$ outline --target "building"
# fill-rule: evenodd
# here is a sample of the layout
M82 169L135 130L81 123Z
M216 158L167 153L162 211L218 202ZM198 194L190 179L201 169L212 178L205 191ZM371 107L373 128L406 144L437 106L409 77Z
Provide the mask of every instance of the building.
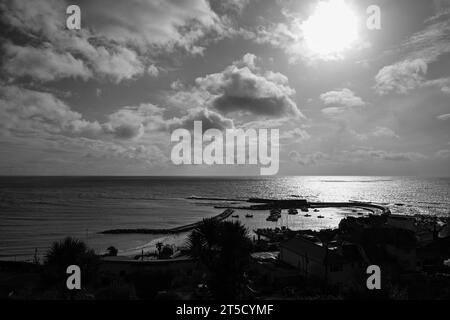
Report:
M342 244L338 246L331 245L330 248L326 248L322 243L312 241L303 237L295 237L280 244L280 260L285 263L297 269L304 277L316 277L326 281L330 284L346 287L354 287L356 283L357 278L363 274L367 265L367 260L362 249L359 246L349 243Z

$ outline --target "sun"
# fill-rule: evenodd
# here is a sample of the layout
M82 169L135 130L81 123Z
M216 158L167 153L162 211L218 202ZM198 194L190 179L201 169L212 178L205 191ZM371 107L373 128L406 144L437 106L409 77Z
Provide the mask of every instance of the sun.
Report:
M322 56L335 56L352 47L358 36L358 27L357 18L351 7L342 0L331 0L327 2L323 1L319 2L313 14L303 23L301 28L306 45L313 53Z

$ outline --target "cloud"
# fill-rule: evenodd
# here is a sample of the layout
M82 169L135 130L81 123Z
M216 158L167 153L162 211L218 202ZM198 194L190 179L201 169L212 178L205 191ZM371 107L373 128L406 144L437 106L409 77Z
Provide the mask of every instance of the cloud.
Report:
M99 159L105 161L106 159L111 160L111 158L142 161L150 165L167 163L168 159L167 157L159 147L154 145L145 145L141 144L133 145L124 145L113 142L87 138L77 138L65 137L59 141L59 144L63 145L70 150L77 150L77 153L84 153L84 157L89 159L90 158Z
M15 86L0 86L0 134L3 142L15 145L12 153L16 156L5 161L22 161L17 156L21 150L26 150L28 156L36 153L36 162L47 161L39 157L43 154L57 154L67 160L70 164L80 155L84 153L96 158L112 159L137 160L149 164L164 163L167 159L158 145L157 136L152 134L152 141L137 140L148 130L166 130L165 123L162 119L162 110L154 105L145 104L135 107L124 107L108 116L108 121L104 123L84 119L82 114L71 109L66 103L50 93L36 91ZM48 165L43 169L48 170ZM87 164L83 160L82 165Z
M416 59L414 60L405 60L382 68L375 77L375 89L378 94L383 95L393 91L401 94L404 94L414 89L422 84L425 80L424 76L427 72L427 65L425 61L421 59Z
M119 44L101 39L86 28L75 33L65 28L65 1L37 0L30 4L26 1L11 0L8 6L2 5L3 13L2 18L17 32L22 34L21 46L11 42L4 45L7 57L4 61L3 69L12 75L19 76L27 75L37 80L46 81L68 77L80 77L85 79L95 75L101 78L108 78L115 82L131 79L144 73L145 69L144 63L135 50ZM39 39L40 46L35 45L37 39Z
M152 76L153 77L157 77L159 74L159 69L153 64L151 64L147 69L148 74Z
M450 119L450 114L444 114L437 117L439 120L446 120Z
M427 158L423 154L414 152L393 152L382 150L359 149L345 153L348 155L346 156L366 159L370 159L370 158L378 160L395 161L417 161L422 160Z
M401 51L404 52L407 60L423 59L427 64L435 61L442 55L450 52L450 44L449 40L450 36L450 11L446 10L442 10L435 16L426 21L427 25L424 29L417 32L407 39L401 46Z
M65 11L68 5L65 1L55 0L36 0L31 2L24 0L9 0L0 2L0 13L3 22L18 29L26 34L41 34L48 39L51 38L65 28Z
M324 160L329 160L330 158L331 157L327 154L322 152L317 152L310 154L302 154L296 151L291 151L289 154L289 159L294 162L300 165L305 166L309 166L316 165L320 162Z
M293 99L295 92L289 85L287 77L280 73L269 71L263 72L254 66L255 57L247 54L243 60L236 62L221 72L195 79L196 89L209 95L208 102L209 106L224 114L236 113L241 114L250 114L265 117L283 117L287 116L296 117L301 117L302 115Z
M105 133L111 134L120 139L138 139L144 134L146 129L151 130L158 130L162 128L164 124L162 117L163 110L160 108L151 104L141 104L140 106L134 107L124 107L108 116L109 121L103 124L102 127Z
M326 107L328 108L324 108L321 110L322 114L330 118L335 118L341 116L345 113L346 109L347 108L337 107Z
M114 81L119 82L125 79L131 79L144 73L144 67L142 63L135 52L127 48L122 47L118 47L109 50L104 47L96 47L96 52L89 57L93 64L95 71L102 75L110 76Z
M82 17L83 29L75 32L66 29L65 25L67 1L37 0L32 2L21 0L11 0L0 3L0 17L4 23L20 36L20 44L9 44L7 48L8 58L4 64L3 69L16 76L28 75L38 80L47 81L67 77L81 77L85 79L92 75L110 79L115 82L133 79L147 72L152 76L158 76L158 69L152 64L148 64L149 58L179 49L192 54L202 53L204 48L197 44L211 34L222 37L231 32L224 26L225 20L213 12L207 0L166 1L146 0L147 1L134 0L127 2L117 1L112 3L106 0L77 2L82 8ZM43 45L36 46L36 38Z
M101 130L100 125L96 122L91 122L84 120L81 114L70 109L70 107L50 93L40 92L26 89L15 86L2 86L0 89L0 128L2 132L15 135L19 135L36 133L73 134L84 135L95 134Z
M448 149L443 149L438 151L437 151L435 155L438 158L445 159L449 159L450 157L450 150Z
M85 24L98 35L125 45L132 45L147 48L172 50L177 47L181 47L192 53L201 53L203 49L196 44L211 32L218 35L226 32L223 21L211 8L208 0L161 1L153 0L133 0L125 2L117 1L97 0L99 1L83 1L82 5L85 16Z
M340 90L331 91L324 93L320 95L320 99L327 105L337 105L349 107L359 107L365 105L364 101L359 97L355 95L353 91L347 88L344 88Z
M399 137L392 129L385 127L383 127L377 126L373 132L371 134L372 136L377 137L383 137L394 138L398 139Z
M309 140L311 137L309 133L305 130L298 128L294 128L294 129L283 132L280 136L280 139L288 139L286 140L295 139L296 142L302 141Z
M205 107L225 115L243 120L243 116L252 116L254 120L289 117L298 118L303 117L294 100L295 90L290 87L287 77L281 73L270 71L264 71L257 65L258 57L252 54L247 53L243 58L234 62L223 71L196 78L193 86L189 87L178 81L172 82L171 89L165 96L166 105L182 109Z
M401 44L398 50L403 57L401 61L385 67L381 69L375 78L375 90L381 95L393 92L404 94L418 87L426 87L437 86L444 92L449 92L450 79L446 78L430 80L425 80L425 75L427 74L428 64L435 62L442 56L450 52L450 11L446 8L438 10L438 14L425 21L427 25L424 29L414 34Z
M209 1L216 12L228 13L241 14L246 6L250 3L250 0L209 0Z
M211 110L203 108L197 108L188 110L188 114L180 118L175 118L168 120L168 130L173 130L178 128L193 129L194 121L201 121L203 131L214 128L215 129L223 130L226 129L234 128L233 120L226 118L220 114Z
M107 116L107 121L103 123L95 121L88 121L79 113L73 110L64 102L52 94L22 88L15 86L5 86L0 88L0 130L5 133L16 135L29 135L34 133L89 137L102 139L115 138L122 140L139 139L147 131L159 131L166 130L166 124L163 118L163 109L151 104L143 104L131 107L124 107Z
M72 54L68 53L57 53L52 47L38 48L27 46L17 46L9 42L2 45L5 53L3 70L8 74L20 77L29 76L35 79L46 81L50 81L67 77L79 77L85 80L91 77L92 73L87 67L82 60L74 58Z

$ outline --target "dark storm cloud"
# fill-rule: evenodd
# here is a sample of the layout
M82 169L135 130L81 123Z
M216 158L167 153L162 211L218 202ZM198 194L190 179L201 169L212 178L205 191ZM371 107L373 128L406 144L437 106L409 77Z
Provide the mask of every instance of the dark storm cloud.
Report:
M303 117L294 100L295 90L289 86L288 80L286 76L280 73L269 71L264 72L255 65L257 57L251 54L246 54L242 59L235 62L226 68L221 72L200 77L195 80L195 86L188 90L182 89L174 95L180 98L179 101L195 101L218 111L223 114L250 114L259 117L277 118L284 117ZM171 97L172 101L178 99Z

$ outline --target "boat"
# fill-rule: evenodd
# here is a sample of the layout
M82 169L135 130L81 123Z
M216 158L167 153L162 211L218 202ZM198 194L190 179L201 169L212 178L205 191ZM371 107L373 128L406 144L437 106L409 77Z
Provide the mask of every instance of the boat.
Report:
M271 215L265 219L267 220L265 221L277 222L279 218L280 217L278 217Z
M246 214L245 217L248 218L253 218L253 214Z
M290 208L288 211L288 214L291 215L296 215L298 214L298 210L294 208Z
M232 218L239 218L239 215L232 215Z
M321 210L318 209L314 209L314 212L319 212Z
M309 214L305 214L304 217L311 217L311 215Z
M303 207L299 209L303 212L309 212L308 208L307 207Z
M319 214L318 218L324 218L324 216L320 215Z

